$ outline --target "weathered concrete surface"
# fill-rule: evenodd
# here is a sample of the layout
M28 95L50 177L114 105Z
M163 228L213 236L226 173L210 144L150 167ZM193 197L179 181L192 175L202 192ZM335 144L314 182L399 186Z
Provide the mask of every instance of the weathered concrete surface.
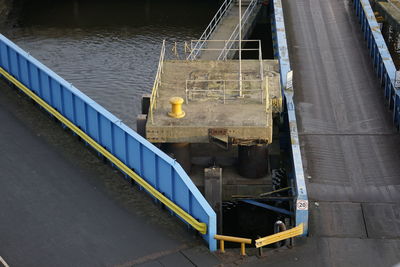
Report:
M243 98L237 97L239 93L238 68L238 61L233 60L223 61L165 61L161 81L161 85L158 90L157 107L154 112L154 125L151 120L151 114L146 126L146 138L154 143L174 142L209 143L209 134L208 130L218 128L227 130L226 135L239 140L263 140L269 144L272 140L272 110L265 100L268 96L268 101L272 104L272 98L280 96L280 86L278 70L278 64L276 60L263 60L263 75L265 79L261 81L260 60L244 60L242 64L243 70ZM178 96L186 100L186 80L191 93L188 96L188 103L183 104L183 109L186 113L186 117L179 119L171 118L168 114L171 109L170 98ZM226 104L223 103L224 89L226 93ZM268 94L266 86L268 81Z
M215 256L209 253L204 243L175 217L157 207L146 193L131 187L129 182L125 181L118 172L100 160L72 135L66 132L46 114L30 104L26 97L18 94L0 81L0 150L1 154L0 161L0 256L4 258L10 266L121 266L162 263L172 267L172 261L181 266L212 265L217 263Z

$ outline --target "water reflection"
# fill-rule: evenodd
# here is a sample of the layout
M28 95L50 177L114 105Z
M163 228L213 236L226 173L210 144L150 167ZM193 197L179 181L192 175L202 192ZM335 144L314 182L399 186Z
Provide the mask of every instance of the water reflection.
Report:
M139 102L142 94L150 92L157 65L162 40L179 41L198 38L202 31L206 26L218 6L217 1L180 0L170 1L158 0L126 1L44 1L27 1L22 9L18 13L16 26L5 30L5 35L11 39L34 56L125 122L135 129L135 119L140 109Z

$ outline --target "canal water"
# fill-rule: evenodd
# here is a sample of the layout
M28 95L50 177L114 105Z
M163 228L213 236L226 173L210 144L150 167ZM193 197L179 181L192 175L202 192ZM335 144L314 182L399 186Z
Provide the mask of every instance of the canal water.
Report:
M87 0L60 0L56 1L46 0L18 0L13 9L11 18L2 31L3 34L93 99L121 119L132 128L136 129L136 116L140 110L141 95L151 92L152 85L157 67L162 41L165 38L168 42L183 41L199 38L201 34L219 7L220 2L215 0L137 0L133 1L115 0L99 0L95 1Z
M1 32L14 42L122 120L129 126L136 130L136 117L141 109L140 105L142 95L151 92L159 58L162 42L165 38L170 43L186 41L199 38L221 3L216 0L137 0L133 1L111 0L74 0L19 0L12 12L12 17ZM224 203L224 234L243 235L254 238L272 233L272 225L277 219L277 215L264 209L237 202ZM263 57L267 59L273 59L272 40L268 15L269 11L265 6L261 12L264 18L259 20L250 39L260 39L262 43ZM258 59L258 54L242 53L245 59Z

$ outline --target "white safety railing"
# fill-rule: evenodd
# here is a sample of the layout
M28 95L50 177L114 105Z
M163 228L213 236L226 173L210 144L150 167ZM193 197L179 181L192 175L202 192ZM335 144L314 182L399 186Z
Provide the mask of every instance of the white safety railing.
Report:
M258 40L258 42L259 50L258 48L259 53L258 58L259 56L260 72L260 76L263 81L264 79L263 71L264 72L263 66L263 62L262 47L261 40Z
M236 79L190 79L186 80L186 86L185 90L186 98L186 103L197 98L222 99L224 104L225 104L227 100L231 100L238 99L240 95L240 83L242 83L242 97L246 98L250 97L254 99L259 98L254 94L259 94L260 102L269 105L269 88L268 80L264 85L264 74L261 41L259 40L241 40L244 42L256 42L258 46L257 48L243 48L242 51L258 51L259 69L259 73L254 77L257 79L252 79L240 80L240 78ZM198 48L199 51L220 51L222 48ZM239 49L238 46L233 46L228 48L224 47L227 51L236 53ZM223 42L224 45L229 41L225 40L208 40L204 42ZM198 40L191 40L191 45L198 42ZM232 40L232 42L241 42L238 40Z
M392 2L392 0L389 0L388 3L395 9L399 12L400 12L400 10L399 6L395 3Z
M250 100L254 99L262 104L264 103L265 90L263 87L263 80L259 79L249 80L242 80L242 89L241 91L238 84L238 80L222 80L224 79L206 80L197 79L195 80L186 80L186 88L185 92L186 96L186 104L196 99L205 99L203 98L211 99L215 99L222 100L224 104L229 100L238 100L236 99ZM240 93L242 90L242 97L240 97Z
M240 27L239 23L238 23L228 40L217 59L218 60L226 60L229 54L230 50L233 46L239 39L239 28L243 29L243 25L245 25L256 7L259 1L257 0L252 0L243 14L242 17L241 21L242 27Z
M161 76L163 72L163 64L165 59L166 43L164 39L163 42L161 49L161 52L159 60L158 67L157 71L152 90L150 101L149 115L150 115L151 122L154 123L153 116L153 110L156 109L156 104L157 98L159 95L158 89L161 84Z
M192 48L191 52L187 58L187 60L195 60L198 56L201 50L204 46L206 41L210 38L211 35L215 30L219 23L222 19L227 13L227 11L231 8L233 0L225 0L203 33L197 42Z
M236 42L241 42L238 40L206 40L205 43L221 43L221 45L217 45L217 47L215 48L207 48L207 46L203 48L196 48L191 51L193 51L197 50L202 51L219 51L226 50L228 53L232 51L239 51L238 45L233 46L233 45L228 48L227 48L226 44L229 42L235 43ZM263 62L262 49L261 40L242 40L242 42L249 43L253 42L254 43L256 42L258 46L257 48L242 48L241 51L258 51L258 57L260 68L259 70L260 74L260 79L263 79ZM191 40L191 47L194 44L198 43L199 40Z

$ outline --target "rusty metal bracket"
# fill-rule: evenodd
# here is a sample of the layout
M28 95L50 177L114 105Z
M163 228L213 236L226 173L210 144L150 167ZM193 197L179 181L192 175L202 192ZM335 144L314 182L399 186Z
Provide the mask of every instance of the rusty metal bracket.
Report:
M223 128L213 128L208 130L209 139L210 143L212 143L226 150L228 150L229 149L230 139L228 135L228 130Z

